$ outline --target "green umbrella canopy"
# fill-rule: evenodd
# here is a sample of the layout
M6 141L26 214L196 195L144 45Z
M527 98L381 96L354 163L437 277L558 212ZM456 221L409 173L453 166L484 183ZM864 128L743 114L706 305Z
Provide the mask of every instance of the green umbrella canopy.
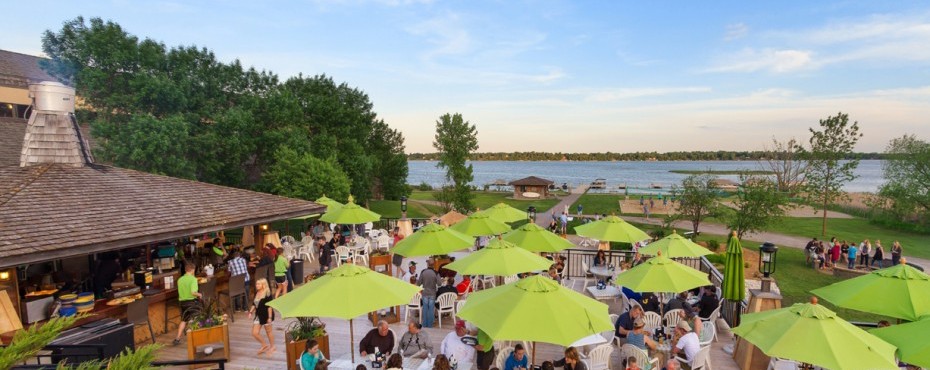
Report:
M698 287L710 285L707 274L672 260L659 253L656 257L650 258L643 263L619 274L616 283L637 292L657 292L678 293Z
M513 243L522 248L532 252L545 252L552 253L576 246L569 241L533 223L528 223L504 235L503 240Z
M600 220L574 227L577 235L603 241L608 241L632 243L650 239L650 236L641 230L623 220L617 216L611 215Z
M506 223L514 222L528 219L528 216L526 212L515 208L502 202L500 202L493 206L479 212L487 215L491 218L498 221Z
M437 255L442 255L467 248L474 244L474 238L433 222L421 228L409 236L403 239L394 246L393 253L408 257L413 257Z
M450 227L452 229L473 237L497 235L510 231L510 227L504 223L493 219L489 216L481 212L475 212L467 217L467 218Z
M320 277L268 303L268 305L278 310L285 317L310 317L314 316L351 319L370 312L388 307L407 304L420 288L390 276L373 271L366 267L353 264L344 264Z
M907 363L925 368L930 368L930 341L926 340L928 332L930 334L930 317L919 321L876 329L868 331L873 335L897 347L900 360Z
M362 207L354 203L351 195L348 203L335 209L328 209L326 213L324 213L320 220L328 223L341 224L345 224L349 225L354 224L363 224L368 222L372 222L380 220L380 215Z
M321 197L314 201L319 204L326 205L329 211L343 206L343 204L337 201L327 197L324 195Z
M894 359L895 347L838 317L834 312L816 303L815 297L811 303L798 303L790 307L742 315L740 325L732 330L734 334L738 335L757 347L768 356L788 359L829 369L898 369Z
M745 297L744 263L741 244L734 231L728 242L726 253L725 268L722 286L722 298L732 301L742 301Z
M514 244L500 239L494 239L485 247L480 250L446 265L445 268L467 275L482 275L507 276L527 272L547 270L554 262L521 248Z
M566 346L580 339L593 334L614 329L608 315L608 306L568 288L563 287L557 282L541 275L535 275L514 283L472 293L458 316L474 324L495 340L519 340L543 342Z
M639 254L652 256L657 255L660 250L667 258L691 258L700 257L705 255L714 254L711 251L678 234L677 231L673 231L673 234L669 235L664 238L649 244L645 247L639 249Z
M915 321L924 316L930 316L930 276L906 264L904 258L899 265L875 271L868 274L836 283L812 291L812 293L840 307L892 317L909 321Z

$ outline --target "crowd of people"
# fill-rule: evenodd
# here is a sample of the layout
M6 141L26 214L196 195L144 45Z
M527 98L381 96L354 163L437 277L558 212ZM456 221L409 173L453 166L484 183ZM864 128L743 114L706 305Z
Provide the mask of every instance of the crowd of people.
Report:
M855 241L849 242L832 237L828 242L818 240L815 236L804 248L807 263L819 269L824 269L836 266L845 266L849 269L874 267L881 268L892 266L899 264L903 253L903 248L899 241L895 240L892 244L890 250L886 251L882 244L881 240L875 239L874 245L868 238L857 244Z

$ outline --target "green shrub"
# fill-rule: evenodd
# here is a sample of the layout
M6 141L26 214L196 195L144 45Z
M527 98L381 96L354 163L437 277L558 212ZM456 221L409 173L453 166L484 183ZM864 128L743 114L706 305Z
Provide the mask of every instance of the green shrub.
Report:
M720 243L716 240L712 239L707 241L707 248L710 250L715 252L718 251L720 247Z
M720 254L712 254L704 256L706 257L709 262L716 264L725 264L725 256Z
M424 181L417 185L416 189L420 191L429 191L433 190L433 187L429 184Z

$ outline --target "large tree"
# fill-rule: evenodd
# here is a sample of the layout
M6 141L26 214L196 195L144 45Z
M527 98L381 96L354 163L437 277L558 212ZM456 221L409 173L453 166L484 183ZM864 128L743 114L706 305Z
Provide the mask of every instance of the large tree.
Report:
M764 230L768 226L777 222L784 217L788 201L787 196L778 190L778 186L775 181L764 177L752 176L741 176L741 187L733 204L735 209L727 211L723 216L729 229L737 232L738 239L742 239L745 234Z
M930 216L930 143L919 139L913 135L905 135L890 141L885 151L888 156L883 164L885 183L880 186L878 195L887 200L886 204L894 214L900 218L913 220L915 216L919 220L926 222Z
M827 207L835 202L848 196L843 190L843 185L858 177L853 173L859 162L858 159L843 160L850 157L859 139L863 136L859 131L858 122L849 122L848 115L841 112L835 116L831 116L819 121L820 130L810 129L809 148L801 145L795 146L802 159L807 160L807 167L805 171L805 197L809 202L820 205L822 212L822 236L826 236L827 224Z
M343 201L349 198L349 180L343 172L339 170L338 165L334 159L328 160L319 159L308 153L300 153L290 148L282 147L276 153L276 161L265 174L264 179L267 183L270 190L276 194L289 197L311 200L324 196Z
M436 132L433 144L439 155L437 167L446 169L446 179L452 183L452 206L459 211L470 211L473 207L471 189L469 184L473 179L473 169L471 164L466 164L470 154L478 149L477 132L476 127L463 119L462 115L458 113L452 114L447 113L441 116L436 122Z
M705 219L717 213L719 205L719 196L715 182L716 177L711 175L703 174L699 175L691 175L682 180L681 189L673 189L679 199L678 213L682 219L692 222L692 230L696 236L699 231L699 226Z
M760 166L764 169L772 172L774 176L776 185L776 191L782 192L792 195L796 194L804 182L804 177L807 161L800 159L797 148L798 144L797 140L793 138L787 140L783 142L773 138L771 147L766 147L764 156L760 161Z

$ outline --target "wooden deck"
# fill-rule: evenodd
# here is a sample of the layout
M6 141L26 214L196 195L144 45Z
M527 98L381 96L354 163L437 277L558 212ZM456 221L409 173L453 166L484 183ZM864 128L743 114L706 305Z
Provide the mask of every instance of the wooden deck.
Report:
M264 369L280 370L287 369L284 348L284 329L293 319L278 320L273 324L276 353L269 355L256 355L260 345L251 335L251 325L245 313L237 313L235 323L230 323L230 335L231 357L225 368L234 370L247 369ZM343 320L331 319L323 319L330 337L331 358L336 358L349 353L349 323ZM171 323L172 330L167 334L158 336L156 341L164 346L158 353L158 360L187 360L186 342L172 347L171 342L176 332L176 323ZM724 345L733 343L729 333L724 333L718 342L713 344L711 355L712 369L717 370L739 370L736 364L722 349ZM539 342L536 351L536 365L546 360L556 360L563 357L564 347ZM450 332L454 325L453 321L446 316L442 328L423 328L429 335L437 352L441 341ZM361 338L373 327L366 317L360 316L354 320L356 348ZM614 351L611 360L611 370L623 369L618 351ZM390 325L397 335L402 335L406 330L406 326L403 322ZM620 308L619 302L607 301L611 313L619 312ZM308 272L318 268L316 263L307 263L304 270ZM217 349L213 356L223 352Z

